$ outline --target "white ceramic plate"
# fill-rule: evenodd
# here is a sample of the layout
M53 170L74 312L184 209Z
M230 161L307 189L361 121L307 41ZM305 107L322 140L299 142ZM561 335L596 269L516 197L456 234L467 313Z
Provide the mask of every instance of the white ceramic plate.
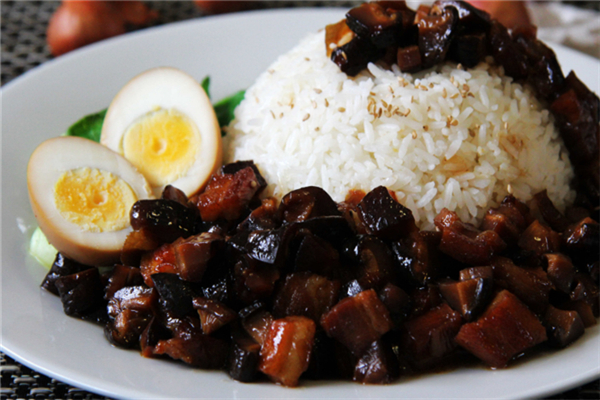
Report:
M344 9L296 9L242 13L174 24L127 35L96 44L51 61L6 85L2 91L2 261L1 271L2 305L2 346L4 351L26 365L58 379L97 393L118 398L345 398L511 398L538 397L573 387L600 376L600 355L599 326L589 330L584 337L566 350L547 356L540 356L502 371L490 371L483 368L465 369L404 380L388 386L364 386L352 383L332 382L305 383L297 389L287 389L270 383L244 384L231 380L225 373L196 370L179 363L143 358L136 352L110 347L100 327L63 315L60 299L38 288L46 271L27 254L26 247L35 223L28 201L26 185L26 166L29 155L41 141L60 134L73 122L82 116L105 108L122 85L135 75L151 67L169 65L183 69L199 80L207 75L211 75L213 98L218 99L248 86L276 57L292 47L306 34L342 18ZM585 83L598 93L599 61L559 46L554 46L566 73L574 68Z

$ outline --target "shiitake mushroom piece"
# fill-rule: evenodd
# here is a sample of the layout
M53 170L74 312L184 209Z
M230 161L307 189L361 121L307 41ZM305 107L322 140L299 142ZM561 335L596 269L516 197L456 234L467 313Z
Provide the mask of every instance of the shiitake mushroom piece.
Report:
M415 14L402 2L376 2L369 2L360 5L349 10L346 15L346 24L358 37L367 38L378 48L384 48L395 45L403 30L403 22L402 13L406 11ZM393 8L388 7L393 6Z
M575 341L585 333L585 327L583 321L579 314L575 311L561 310L552 306L549 306L544 315L543 322L546 327L548 339L550 344L556 347L563 348Z
M294 190L288 193L283 197L279 206L278 215L280 221L288 223L305 221L312 218L327 216L336 216L340 215L336 203L326 191L319 187L313 186L306 187Z
M82 264L67 257L61 253L58 252L50 269L41 285L42 288L56 295L60 295L56 285L56 280L63 276L65 276L84 271L95 267Z
M304 316L312 319L318 323L322 315L330 310L333 305L337 302L341 285L339 281L329 279L325 277L307 271L294 273L287 275L284 281L274 295L273 314L276 318L280 318L293 315Z
M241 382L252 382L258 379L258 365L260 358L260 344L255 341L244 332L239 329L232 331L231 338L231 344L227 370L231 378Z
M55 285L61 300L65 314L71 316L99 322L106 321L106 302L104 298L104 283L97 268L91 268L73 274L62 276L55 280Z
M395 355L390 344L382 339L374 341L358 361L355 367L353 381L365 384L387 384L396 380L400 374L400 369L397 357Z
M439 289L441 294L449 305L455 310L458 311L465 320L470 321L474 320L487 306L492 296L492 287L493 283L491 279L480 278L457 281L453 281L443 282L439 284Z
M140 336L146 328L151 319L154 317L158 296L155 289L139 285L125 287L117 291L109 300L107 309L110 320L105 326L104 333L109 342L117 346L127 348L139 348L140 344Z
M438 14L440 9L448 8L452 8L456 10L458 17L458 27L462 33L474 33L485 32L489 29L491 18L489 14L483 10L477 8L465 1L449 0L438 0L433 4L432 9L437 10Z
M191 284L179 278L178 275L171 273L155 273L150 276L159 296L160 305L167 311L171 312L175 316L180 318L186 316L194 311L193 300L197 295Z
M131 225L134 230L139 230L145 228L152 238L162 243L169 243L180 237L188 237L194 233L196 225L196 214L192 209L175 200L159 199L151 199L147 200L140 200L134 203L130 212L130 217Z
M412 212L392 197L387 188L380 186L368 192L357 205L358 213L359 217L365 226L368 233L383 239L398 240L408 236L409 234L418 230Z
M441 10L439 14L430 14L421 18L417 24L419 33L418 38L418 44L420 51L423 68L430 68L444 61L450 48L452 40L456 33L456 25L458 21L458 14L456 9L448 7Z
M386 54L386 49L379 48L372 43L368 38L355 37L349 42L333 50L331 56L331 60L339 67L341 71L345 73L349 76L355 76L365 68L367 67L368 63L377 61Z

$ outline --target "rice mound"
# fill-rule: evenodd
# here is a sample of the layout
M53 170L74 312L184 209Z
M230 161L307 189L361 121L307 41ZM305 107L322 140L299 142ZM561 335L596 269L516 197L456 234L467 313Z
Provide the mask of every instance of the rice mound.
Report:
M468 71L450 63L416 74L403 73L394 65L391 70L372 64L357 76L350 79L325 54L324 31L309 35L291 51L281 57L247 90L245 98L235 111L235 118L226 129L225 146L225 161L253 160L269 184L266 194L280 198L291 190L311 185L323 187L335 201L343 201L350 189L370 190L382 184L395 192L399 201L411 210L421 229L432 229L434 218L444 207L456 212L463 221L479 224L488 208L497 206L508 193L525 202L538 192L546 188L549 197L561 211L574 200L575 194L570 188L573 170L552 118L528 88L516 83L489 60Z

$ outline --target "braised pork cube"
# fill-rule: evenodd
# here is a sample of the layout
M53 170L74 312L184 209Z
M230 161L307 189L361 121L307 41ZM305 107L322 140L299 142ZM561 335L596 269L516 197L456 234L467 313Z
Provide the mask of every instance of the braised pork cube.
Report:
M583 321L578 313L574 311L561 310L549 305L544 316L543 320L546 327L549 343L560 348L565 347L576 340L584 334L585 328Z
M474 320L487 306L492 295L492 281L488 279L480 278L453 282L444 282L439 284L439 289L441 294L447 302L454 310L458 311L465 320L470 321Z
M404 324L406 332L403 347L402 347L407 353L411 361L417 369L426 368L442 360L451 353L457 347L454 338L459 331L462 325L462 320L460 314L452 309L447 304L443 303L441 305L428 311L424 314L408 321Z
M564 232L562 240L562 247L575 261L582 263L592 263L598 260L598 254L600 254L600 225L588 216L577 223L570 226Z
M156 273L150 276L159 296L161 306L166 310L172 313L177 317L183 317L194 311L193 300L197 295L188 282L181 280L176 274L168 273Z
M246 168L250 167L253 171L258 185L258 189L257 193L260 193L267 186L267 182L261 174L257 167L253 161L237 161L232 163L226 164L221 167L221 173L226 174L234 174Z
M104 299L104 286L99 272L97 268L91 268L83 271L72 274L59 277L54 283L61 300L65 314L71 316L84 318L88 315L95 313L96 311L105 307L106 303Z
M570 293L571 291L576 272L576 270L569 258L563 254L559 253L548 253L543 256L547 263L546 273L549 279L556 289L564 293Z
M449 50L452 39L456 32L456 25L458 21L458 14L455 9L449 8L443 8L438 15L432 13L421 18L417 24L419 33L418 42L423 68L429 68L444 61Z
M350 42L356 35L348 26L345 19L343 19L336 23L327 25L325 29L325 36L326 54L328 58L331 58L332 53L335 49L344 45Z
M330 310L333 305L337 302L341 285L339 281L333 281L319 275L308 272L300 272L288 275L283 284L277 292L275 296L273 307L273 315L277 318L294 315L303 316L310 318L315 322L319 322L322 315Z
M396 282L396 266L394 262L394 255L386 243L376 237L367 235L358 238L355 243L348 250L346 255L356 266L356 275L360 285L366 289L371 289L380 290L387 282Z
M63 255L62 253L58 252L52 265L44 280L41 285L41 287L56 295L59 295L59 291L56 287L55 283L58 278L87 270L95 267L85 265L77 262Z
M108 315L110 320L105 327L105 336L111 343L124 348L138 348L140 345L140 336L146 328L149 322L154 316L156 309L158 297L155 289L142 286L129 286L116 291L113 296L109 299L108 306Z
M459 279L462 281L473 279L483 278L492 281L493 279L493 270L491 266L482 266L478 267L471 267L463 269L459 273Z
M139 265L144 254L155 250L163 244L163 241L159 240L152 232L152 228L142 228L133 231L128 234L122 248L120 259L122 264L130 266L135 266Z
M143 278L139 268L120 265L116 265L113 269L108 279L108 282L105 288L105 297L108 301L114 294L114 293L123 288L129 286L137 286L143 284Z
M242 332L234 331L232 334L232 339L228 367L228 373L235 380L243 382L252 382L257 379L258 365L260 358L260 353L261 345Z
M558 252L560 248L561 239L559 234L548 226L536 220L532 223L529 226L522 234L518 242L519 248L530 251L540 256L546 253L551 253Z
M327 313L323 315L320 321L321 325L329 336L334 338L346 346L355 355L359 357L368 349L372 342L376 341L384 334L393 328L393 324L388 311L384 304L379 299L375 291L371 289L362 292L352 297L345 298L339 302Z
M230 221L238 220L248 210L248 206L255 195L259 193L262 187L260 178L252 167L249 166L239 170L232 174L228 173L215 174L211 177L203 193L193 199L199 211L203 221L213 222L222 219Z
M299 316L291 316L280 319L273 320L264 343L261 348L259 366L259 370L268 376L272 380L285 386L297 386L299 378L308 367L316 328L314 321L308 318Z
M346 15L346 22L349 28L357 35L364 38L369 38L374 45L380 48L384 48L395 45L403 31L402 16L396 10L384 7L380 2L369 2L360 5L349 10Z
M180 238L173 242L172 249L175 255L178 274L181 278L188 281L197 282L201 281L208 266L215 257L225 246L225 241L220 235L213 233L205 232L198 235L195 235L185 239Z
M454 339L458 344L493 368L504 368L516 356L528 349L547 340L546 330L534 314L514 295L505 289L498 293L486 311L477 321L464 324Z
M411 211L396 201L390 194L387 188L380 186L366 194L358 205L359 217L364 224L368 233L383 239L395 240L399 240L407 236L411 233L417 231L415 221Z
M396 259L401 274L406 278L413 281L418 285L422 286L433 279L437 278L440 273L440 254L438 249L442 236L440 232L430 231L420 231L410 235L409 237L401 241L393 242L391 247Z
M229 354L229 344L225 341L211 336L200 334L196 334L191 336L174 337L169 339L159 341L154 348L154 355L167 355L174 359L180 360L192 366L203 369L220 369L224 367L227 361Z
M405 47L398 48L396 56L396 62L401 71L410 73L415 72L421 70L422 64L420 49L417 45L413 45Z
M500 252L506 248L506 244L495 231L488 230L484 231L480 231L471 225L461 222L457 214L445 208L433 219L436 227L442 231L442 235L441 242L439 247L441 251L461 262L472 265L484 265L488 263L494 255Z
M169 273L176 274L178 271L176 265L177 261L171 242L163 245L151 252L144 254L141 259L140 264L140 270L146 285L150 287L154 287L154 283L151 277L153 274L160 273Z
M354 372L353 381L365 384L385 384L393 382L398 378L400 371L397 359L390 345L382 340L376 340L371 345L357 362Z
M385 55L386 50L377 47L367 38L363 38L356 36L349 42L333 50L331 55L331 59L340 69L343 72L349 76L354 76L367 67L369 62L375 62Z
M148 199L135 202L130 212L130 217L131 225L134 230L139 230L145 228L152 236L156 240L162 243L169 243L180 237L187 237L193 234L196 226L196 217L195 212L191 209L174 200L158 199Z
M494 274L494 284L502 288L507 289L515 295L535 313L542 314L549 304L549 294L553 286L546 273L540 268L523 268L516 265L510 259L502 257L495 257L491 262Z
M237 313L219 301L207 299L202 297L195 297L192 302L193 306L198 312L200 319L202 330L204 334L209 335L215 331L233 321L237 318Z
M340 215L336 204L326 191L316 186L310 186L291 191L282 198L278 212L280 220L290 223L295 222L305 221L312 218L324 216Z

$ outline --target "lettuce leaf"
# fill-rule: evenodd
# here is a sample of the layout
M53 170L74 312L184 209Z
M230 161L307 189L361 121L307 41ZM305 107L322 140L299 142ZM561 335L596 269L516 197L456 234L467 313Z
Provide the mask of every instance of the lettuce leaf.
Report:
M232 95L225 98L214 104L213 105L220 127L227 126L234 118L234 110L240 103L244 98L245 94L245 90L241 90ZM224 135L223 131L221 135Z
M106 108L96 113L90 114L82 118L69 127L65 133L66 136L74 136L86 138L99 143L101 134L103 122L106 114Z

